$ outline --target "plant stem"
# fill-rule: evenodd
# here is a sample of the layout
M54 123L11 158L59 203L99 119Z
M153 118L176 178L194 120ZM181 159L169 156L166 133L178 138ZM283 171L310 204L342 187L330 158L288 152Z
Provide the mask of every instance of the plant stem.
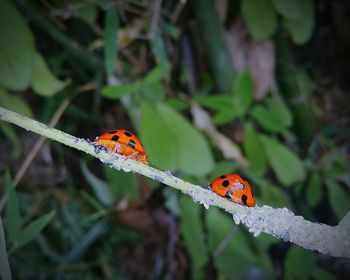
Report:
M255 207L245 207L231 202L218 196L211 191L184 181L174 176L169 172L164 172L136 161L117 154L110 153L104 150L100 150L93 144L81 138L77 138L61 131L47 126L36 121L1 107L0 108L0 119L15 124L28 130L34 132L91 155L99 159L104 163L115 169L127 172L132 172L140 174L179 190L186 194L190 195L194 201L203 204L207 209L209 205L219 207L230 213L237 224L241 223L245 224L252 233L257 236L262 232L270 234L285 241L290 241L307 249L314 250L334 256L350 258L350 235L347 231L347 223L346 221L337 226L330 226L323 224L308 221L285 208L273 208L269 206Z

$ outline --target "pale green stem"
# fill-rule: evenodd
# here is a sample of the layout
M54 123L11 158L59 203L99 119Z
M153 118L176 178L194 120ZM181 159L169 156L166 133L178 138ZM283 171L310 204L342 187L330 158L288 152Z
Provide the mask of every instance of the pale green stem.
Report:
M241 223L245 224L250 232L257 236L261 231L272 235L285 241L290 241L307 249L316 250L322 253L327 253L333 256L350 258L350 234L347 228L347 219L350 219L350 215L342 222L337 226L330 226L323 224L310 222L299 216L295 216L292 212L285 208L281 209L276 209L269 206L255 207L245 207L231 202L218 196L209 190L196 185L191 184L174 176L169 172L164 172L154 168L116 154L109 153L103 150L98 152L97 147L82 138L77 138L61 131L47 126L36 121L1 107L0 108L0 119L17 125L23 128L59 142L66 145L92 155L111 167L116 169L140 174L179 190L191 196L193 200L202 204L207 208L211 205L219 207L230 213L237 224Z

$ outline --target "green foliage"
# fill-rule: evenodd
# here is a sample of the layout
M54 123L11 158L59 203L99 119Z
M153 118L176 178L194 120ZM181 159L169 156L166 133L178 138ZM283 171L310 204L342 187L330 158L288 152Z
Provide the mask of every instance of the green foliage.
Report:
M315 267L315 259L313 253L293 244L289 249L286 257L284 263L284 273L285 279L310 279L310 278Z
M28 85L31 79L35 55L35 47L32 33L24 19L22 17L14 7L10 1L0 1L0 81L0 85L13 90L24 90Z
M43 57L38 53L35 54L34 64L32 76L30 83L33 90L39 95L47 97L53 96L67 86L70 82L69 80L61 81L56 78L50 71Z
M295 183L300 181L304 178L305 170L301 161L296 154L273 138L267 136L261 135L260 139L261 139L264 148L269 164L272 168L277 178L282 184L286 186L290 186Z
M10 280L12 279L11 270L9 264L8 258L6 250L6 244L5 237L2 220L0 216L0 275L1 279L6 279Z
M142 139L151 162L156 166L173 171L178 169L186 174L198 176L204 175L211 171L214 165L213 158L207 142L203 135L197 130L180 114L164 103L157 102L152 104L147 103L143 103L141 107L141 123Z
M119 23L117 9L116 7L112 7L106 11L105 17L104 28L104 59L106 72L108 77L112 76L114 69L116 60L117 48L117 34L119 26Z
M33 221L31 221L26 227L22 227L20 212L17 195L15 191L8 171L6 173L6 187L8 196L8 200L6 208L7 232L9 239L13 244L16 247L22 246L36 238L43 228L51 221L55 214L55 212L53 211L39 217Z
M254 173L259 176L263 176L267 170L268 167L266 158L265 153L259 138L259 134L256 131L251 123L246 123L244 130L244 134L243 145L246 157L249 162L249 169Z
M235 110L240 114L238 115L243 115L247 110L250 106L253 100L253 81L251 75L247 72L242 72L237 75L237 76L233 84L232 95L233 95L234 109Z
M326 184L328 191L328 195L329 201L333 210L333 211L338 219L340 221L350 209L350 198L348 194L336 181L329 179L330 180L326 180Z
M204 272L203 270L209 259L208 253L206 249L206 245L204 241L204 234L202 220L201 222L202 207L198 204L193 203L193 200L183 195L180 197L181 213L180 224L182 236L183 236L185 245L188 251L191 258L192 264L192 271L193 279L200 279L204 278Z
M86 180L87 180L91 187L96 197L102 205L107 206L111 206L115 201L115 197L113 193L106 182L97 177L92 173L88 169L86 161L84 160L85 161L81 161L80 166L82 172Z
M254 39L254 40L258 41L262 41L269 38L275 31L277 27L277 16L275 11L272 5L270 0L241 0L243 17L247 26L249 31Z
M308 183L307 187L307 191L306 196L307 194L307 200L310 206L313 207L317 205L320 201L322 197L322 181L321 176L317 173L313 173Z
M165 49L164 42L160 34L160 32L155 32L155 33L152 39L151 37L151 42L152 50L158 64L162 70L163 76L167 79L169 78L171 69L171 65L170 63Z

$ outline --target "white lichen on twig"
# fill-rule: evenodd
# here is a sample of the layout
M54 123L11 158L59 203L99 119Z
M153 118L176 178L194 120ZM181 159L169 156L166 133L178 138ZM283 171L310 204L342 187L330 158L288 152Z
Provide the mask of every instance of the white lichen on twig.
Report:
M313 223L300 216L296 216L293 212L285 208L274 208L267 206L248 208L231 202L218 196L209 190L182 180L174 176L169 172L164 172L154 168L115 154L111 154L104 150L97 150L95 146L86 140L72 136L61 131L47 126L36 121L0 107L0 119L17 125L23 128L87 153L97 158L114 169L137 173L148 177L179 190L186 194L191 196L193 200L201 204L206 208L210 206L216 206L221 208L231 214L236 224L242 223L247 226L248 230L257 236L262 232L272 235L277 238L294 243L308 249L331 255L337 257L345 257L350 258L350 234L347 225L330 226L318 223Z

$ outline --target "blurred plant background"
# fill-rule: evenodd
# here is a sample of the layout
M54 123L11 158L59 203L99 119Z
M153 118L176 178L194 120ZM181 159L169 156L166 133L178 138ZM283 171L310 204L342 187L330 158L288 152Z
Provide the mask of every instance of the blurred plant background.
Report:
M251 182L258 205L286 207L312 221L336 225L350 209L350 175L349 171L350 139L349 120L350 6L348 1L278 0L210 0L178 1L168 0L140 1L130 0L18 1L1 0L0 5L0 105L43 122L55 124L57 128L76 136L93 140L96 136L109 130L128 129L141 138L152 166L169 171L186 180L204 186L218 175L235 171ZM7 252L14 279L342 279L350 276L350 261L318 254L263 234L255 238L243 226L236 226L228 215L212 207L208 210L170 188L134 174L118 172L79 152L47 140L37 152L33 149L40 136L0 121L0 150L1 194L3 199L7 189L8 201L1 213L5 231ZM33 156L23 177L18 172L28 155Z

